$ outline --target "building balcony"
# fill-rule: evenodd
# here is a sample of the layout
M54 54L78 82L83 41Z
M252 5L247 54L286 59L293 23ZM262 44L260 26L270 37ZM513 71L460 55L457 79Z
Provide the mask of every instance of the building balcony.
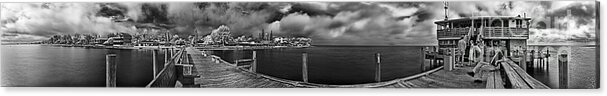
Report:
M525 28L520 28L500 27L486 27L482 28L473 28L473 34L481 34L483 35L483 39L528 39L529 33L529 31ZM452 29L447 29L437 30L437 36L439 40L442 39L461 39L461 37L467 34L471 29L469 28L450 28Z

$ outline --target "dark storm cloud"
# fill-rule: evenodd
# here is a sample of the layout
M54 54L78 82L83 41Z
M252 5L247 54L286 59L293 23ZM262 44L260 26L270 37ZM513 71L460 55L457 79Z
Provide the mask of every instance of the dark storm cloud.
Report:
M306 12L295 13L287 16L281 20L280 25L281 32L278 35L290 34L308 35L313 38L315 44L375 44L379 45L394 44L425 44L432 43L432 37L425 36L431 34L434 27L433 28L432 19L432 13L426 12L429 9L417 8L420 6L425 6L424 3L406 5L400 4L404 7L399 7L387 4L379 3L369 3L349 2L343 3L331 3L317 4L320 5L324 5L327 7L321 7L317 9L327 9L322 11L335 13L335 15L310 15ZM421 34L426 37L417 37Z
M329 11L325 9L319 9L322 8L318 6L325 6L323 5L317 5L306 3L293 3L291 7L291 10L287 12L290 13L301 13L306 14L312 16L333 16L336 14L334 13L327 12Z
M25 39L29 38L33 39L37 39L59 34L73 34L77 33L86 34L97 34L119 32L128 32L132 31L132 28L114 22L109 18L107 16L120 13L120 11L108 11L107 6L98 4L88 3L2 3L0 15L2 24L0 29L3 34L14 34L19 36L12 36L20 38L15 38L3 36L3 40L8 39Z
M265 28L268 24L279 20L284 14L279 11L286 4L280 3L274 3L256 2L252 3L242 2L235 3L219 2L215 2L209 3L206 2L202 3L168 3L168 12L167 17L172 21L170 21L178 27L173 30L179 34L193 34L204 35L209 34L211 30L216 28L221 25L227 25L235 36L246 35L252 35Z

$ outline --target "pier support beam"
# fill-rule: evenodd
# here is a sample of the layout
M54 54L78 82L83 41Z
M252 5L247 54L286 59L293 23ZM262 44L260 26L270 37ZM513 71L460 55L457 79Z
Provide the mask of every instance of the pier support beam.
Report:
M376 55L376 65L377 63L376 68L376 72L375 79L377 82L381 82L381 58L380 60L381 55L380 53L376 53L375 57Z
M169 58L170 54L169 56L169 52L168 48L163 48L164 52L164 61L165 63L168 62L170 57Z
M424 66L426 62L425 63L426 59L425 56L426 58L426 52L427 52L425 48L423 46L421 49L420 47L422 54L421 52L422 56L422 57L421 61L422 59L421 64L421 69L420 67L422 73L423 71L424 73Z
M254 51L253 52L252 57L253 61L250 68L250 71L255 73L257 68L257 64L256 53L258 52Z
M152 50L152 57L153 71L153 77L154 77L158 74L158 70L157 65L158 67L157 62L157 54L158 50L154 50L156 49Z
M521 64L522 69L526 71L528 70L527 60L528 62L527 58L528 60L527 56L528 56L526 48L522 50L524 51L522 52L523 54L523 59L521 59L519 64Z
M546 69L549 74L549 65L550 61L549 63L550 58L549 60L550 56L549 50L547 47L546 54Z
M567 54L563 54L561 55L560 56L558 61L559 65L558 63L558 70L559 75L558 73L559 82L558 80L559 84L559 89L567 89L568 87L568 75L569 77L568 68L568 58Z
M303 76L302 78L304 82L308 82L308 75L307 60L307 53L302 53L302 76Z
M117 67L116 62L116 54L107 54L106 57L106 87L116 87L116 71Z
M188 55L186 50L184 49L182 49L183 53L182 52L184 61L181 61L185 64L191 64L190 59Z
M530 56L531 60L530 58L531 64L531 70L536 71L534 69L536 65L535 64L535 56L534 52L536 51L532 50L530 52L531 55Z

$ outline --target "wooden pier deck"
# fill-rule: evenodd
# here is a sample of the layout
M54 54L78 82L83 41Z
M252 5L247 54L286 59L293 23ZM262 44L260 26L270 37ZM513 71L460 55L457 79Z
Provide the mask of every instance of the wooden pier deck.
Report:
M473 83L474 79L466 74L471 68L466 68L450 71L445 71L440 67L423 73L408 77L384 82L363 84L347 85L333 85L309 83L299 81L295 81L277 78L261 74L254 73L220 60L218 61L214 60L215 56L207 55L195 48L187 48L187 53L192 57L190 59L194 66L193 73L201 77L194 79L194 84L199 85L203 88L472 88L476 89L481 88L485 88L486 83ZM483 77L486 79L487 75Z
M286 83L276 81L271 79L265 78L253 73L245 71L240 69L235 66L224 64L225 62L218 61L214 61L212 56L203 56L202 52L193 48L186 49L191 57L191 61L194 65L194 70L193 74L196 74L201 77L194 79L194 83L199 85L203 88L287 88L298 87L293 85Z

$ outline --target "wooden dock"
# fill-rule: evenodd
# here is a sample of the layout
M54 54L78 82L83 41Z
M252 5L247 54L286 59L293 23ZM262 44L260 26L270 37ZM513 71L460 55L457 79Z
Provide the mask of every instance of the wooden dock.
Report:
M277 81L275 80L262 77L258 74L252 73L226 63L226 62L216 59L217 58L209 55L204 56L202 52L193 48L187 48L188 54L192 58L190 59L194 66L194 70L193 74L196 74L201 77L194 79L194 82L197 86L198 84L203 88L287 88L298 87L291 84Z
M466 73L471 71L472 67L457 67L452 70L444 70L443 66L426 71L415 75L388 81L373 83L346 85L334 85L311 83L303 81L296 81L278 78L262 74L257 73L253 70L247 69L246 66L240 66L226 62L216 56L206 54L198 49L191 47L171 51L176 54L171 56L170 62L166 62L161 72L155 76L154 80L149 83L147 87L182 87L205 88L435 88L451 88L474 89L548 89L550 88L532 77L528 74L516 63L509 59L506 59L507 62L502 62L500 70L490 71L482 71L480 74L483 82L477 83L474 82L475 79Z
M194 66L193 73L201 77L197 78L194 78L194 84L204 88L473 88L477 89L486 87L486 83L473 83L474 79L466 74L471 68L470 67L449 71L442 70L442 67L437 68L415 75L394 80L375 83L348 85L333 85L310 83L300 81L296 81L277 78L261 74L255 73L226 62L215 56L205 54L200 50L193 48L187 48L187 54L191 57L190 62L192 62Z

